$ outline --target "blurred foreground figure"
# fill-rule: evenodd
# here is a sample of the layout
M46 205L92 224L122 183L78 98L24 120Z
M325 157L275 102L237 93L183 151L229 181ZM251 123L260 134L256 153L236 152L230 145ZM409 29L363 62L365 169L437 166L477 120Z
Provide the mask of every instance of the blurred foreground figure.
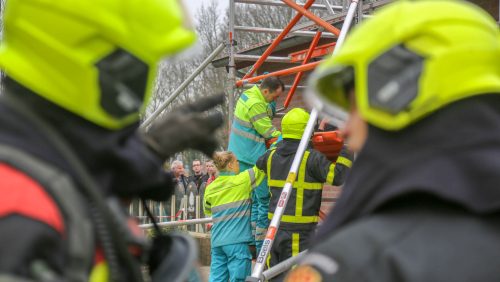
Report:
M168 200L174 186L172 175L162 172L161 165L170 155L187 148L199 149L210 156L216 146L212 132L223 122L219 114L207 115L203 112L221 103L222 97L205 98L193 105L185 105L154 122L145 134L138 131L139 117L150 99L158 64L161 58L174 54L192 43L195 37L178 1L170 0L125 1L121 0L8 0L4 17L5 31L0 53L0 65L7 75L0 101L0 281L143 281L142 265L147 264L151 276L148 281L184 281L188 279L196 255L192 239L178 235L158 235L151 246L126 213L127 201L135 197L161 201Z
M498 259L500 248L500 41L498 26L487 13L465 1L399 1L389 6L361 25L347 39L338 54L326 62L315 72L310 81L309 102L324 114L337 116L340 108L349 111L350 115L344 129L350 148L359 152L348 177L342 194L333 211L320 228L314 244L299 266L288 275L287 281L372 281L433 281L498 281L500 274Z

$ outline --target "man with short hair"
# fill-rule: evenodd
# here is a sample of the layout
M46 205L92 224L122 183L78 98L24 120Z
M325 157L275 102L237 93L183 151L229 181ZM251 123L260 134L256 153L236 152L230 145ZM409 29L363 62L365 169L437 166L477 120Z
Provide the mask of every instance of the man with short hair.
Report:
M174 191L175 201L175 210L176 214L177 212L181 207L182 201L187 192L188 182L186 177L185 176L185 171L184 167L183 162L179 160L176 160L172 162L171 169L173 173L175 180L177 184ZM175 214L170 215L174 217Z
M259 86L255 86L245 91L240 97L237 102L229 141L228 150L235 154L239 162L240 167L242 171L253 167L259 157L266 152L266 140L282 135L273 125L272 122L269 103L276 100L284 91L284 84L278 77L273 76L265 78ZM263 181L260 186L252 191L252 228L255 232L255 238L257 251L258 253L266 234L268 223L267 215L269 206L269 195L267 185L267 181Z
M188 183L192 183L191 182L195 183L195 184L197 188L197 192L199 192L200 186L205 182L208 180L208 174L203 174L202 165L200 160L199 159L195 159L194 161L193 159L192 165L193 175L189 176Z

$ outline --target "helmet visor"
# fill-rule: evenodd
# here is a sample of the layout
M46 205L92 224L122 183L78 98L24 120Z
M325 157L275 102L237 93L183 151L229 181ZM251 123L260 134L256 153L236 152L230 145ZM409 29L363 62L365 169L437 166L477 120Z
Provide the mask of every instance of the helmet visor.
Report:
M340 127L347 120L348 114L346 111L349 107L349 96L354 92L354 68L351 66L338 65L324 70L318 71L313 74L309 82L309 86L305 93L306 101L309 105L319 111L320 114L329 118L336 125Z

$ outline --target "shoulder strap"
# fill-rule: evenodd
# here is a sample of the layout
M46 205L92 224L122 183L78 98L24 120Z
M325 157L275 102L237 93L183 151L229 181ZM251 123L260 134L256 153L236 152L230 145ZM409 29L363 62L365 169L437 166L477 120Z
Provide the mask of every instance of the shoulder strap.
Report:
M38 116L12 94L7 91L1 98L5 104L27 119L38 128L65 159L76 175L79 191L86 197L89 202L91 216L101 245L104 251L106 260L109 267L110 281L121 281L123 274L119 265L118 257L120 257L126 268L133 277L129 277L134 281L143 281L142 274L140 269L129 252L128 247L122 235L122 226L118 225L103 195L97 188L98 186L90 174L74 152L67 142L51 125L44 121L42 117Z
M70 177L65 173L49 164L19 150L10 146L0 144L0 159L1 161L21 170L39 182L52 196L58 204L65 219L65 223L67 232L68 250L69 253L67 265L64 275L67 281L76 281L83 282L88 281L88 269L92 266L93 260L93 253L95 246L92 224L85 215L88 213L83 204L80 195Z

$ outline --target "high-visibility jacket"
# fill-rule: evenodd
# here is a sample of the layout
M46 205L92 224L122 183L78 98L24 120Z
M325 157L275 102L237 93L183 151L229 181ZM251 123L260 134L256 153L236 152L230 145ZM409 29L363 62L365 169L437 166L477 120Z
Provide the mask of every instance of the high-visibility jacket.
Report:
M234 153L239 161L244 162L251 165L255 164L257 160L266 150L265 140L279 136L281 133L273 126L270 116L273 114L268 112L268 104L257 86L245 91L240 97L237 102L229 141L228 150Z
M212 216L213 220L211 243L212 248L231 244L242 243L247 243L253 241L250 219L251 209L251 195L252 189L258 186L265 178L265 173L254 167L237 174L226 172L220 172L219 176L206 188L204 198L204 211L207 216Z
M306 149L294 183L293 188L280 223L280 228L287 230L302 230L315 227L319 220L319 213L322 195L323 183L338 185L342 185L349 169L352 164L352 156L347 150L343 150L335 163L330 162L324 155L313 149ZM271 196L268 216L270 220L273 216L283 188L297 150L300 140L284 139L276 148L268 151L257 161L256 166L261 170L266 172Z

